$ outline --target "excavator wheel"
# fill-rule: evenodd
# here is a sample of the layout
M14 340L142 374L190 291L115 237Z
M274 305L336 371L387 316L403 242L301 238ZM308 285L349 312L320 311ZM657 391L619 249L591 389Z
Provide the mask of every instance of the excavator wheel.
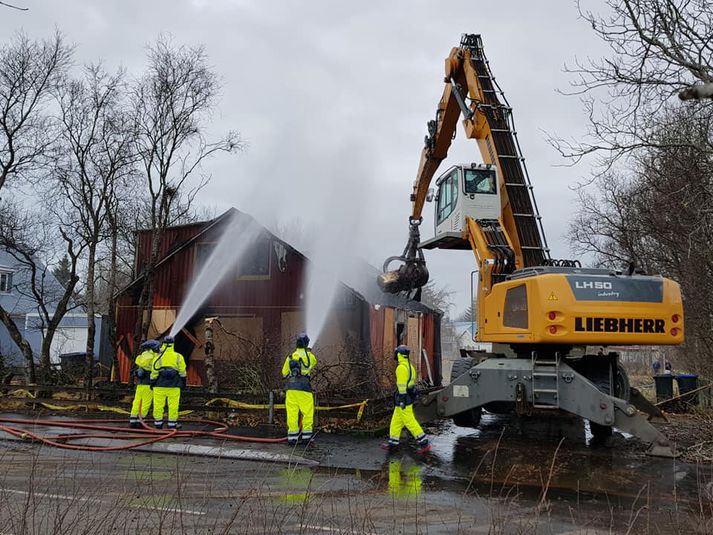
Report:
M616 352L606 355L585 355L580 362L572 366L590 381L601 391L607 394L611 394L621 399L628 401L630 397L630 384L628 376L624 368L619 365ZM597 445L603 444L612 434L613 430L611 426L602 425L589 421L590 429L593 437L592 444ZM613 394L610 380L613 376ZM613 371L611 377L609 371Z
M453 415L453 421L458 427L477 428L480 422L482 414L482 407L478 407ZM464 373L466 373L476 364L475 359L469 357L467 358L461 358L455 361L454 361L451 372L451 382L452 382Z

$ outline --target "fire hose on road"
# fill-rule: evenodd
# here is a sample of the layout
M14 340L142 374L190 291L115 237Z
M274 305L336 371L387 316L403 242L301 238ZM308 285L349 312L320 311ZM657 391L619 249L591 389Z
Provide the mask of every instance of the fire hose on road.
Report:
M271 438L253 437L229 434L227 425L216 421L200 419L184 419L183 422L212 427L212 430L160 430L149 427L140 417L142 429L130 429L117 425L126 421L122 419L67 420L50 420L14 418L0 418L0 431L21 439L32 439L54 447L65 449L87 451L118 451L134 449L172 438L192 438L205 437L233 441L263 443L278 443L285 442L287 438ZM112 446L102 446L71 444L66 442L75 439L140 440L132 443ZM20 426L25 425L94 431L82 433L68 433L45 436Z

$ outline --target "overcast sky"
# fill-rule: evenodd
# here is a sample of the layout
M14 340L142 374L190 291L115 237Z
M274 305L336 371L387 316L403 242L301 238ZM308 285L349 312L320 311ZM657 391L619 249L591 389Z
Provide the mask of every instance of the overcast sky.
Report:
M547 133L580 139L585 132L585 116L578 99L557 94L556 89L567 89L569 78L561 69L577 57L600 57L605 51L587 24L578 18L574 0L535 2L529 0L492 2L456 0L445 2L420 0L341 2L335 0L283 1L247 0L58 1L16 0L17 4L31 8L27 13L0 8L0 35L4 40L20 27L34 37L48 36L56 26L77 46L77 62L103 60L111 67L123 65L136 76L144 69L146 44L162 33L170 33L178 44L204 44L211 62L223 80L222 97L209 130L216 135L235 128L250 145L240 156L215 158L203 170L214 177L198 201L221 212L233 205L270 225L301 219L329 234L338 229L345 243L378 267L385 257L402 251L407 235L410 193L426 131L426 121L432 119L443 88L443 61L463 33L481 33L492 68L512 107L553 257L571 257L565 233L573 214L575 193L569 187L590 171L585 165L569 169L546 140ZM434 251L427 256L433 279L453 290L456 314L468 306L472 254L464 252ZM452 163L481 161L475 142L466 141L460 130L442 170ZM424 238L433 235L433 205L427 205Z

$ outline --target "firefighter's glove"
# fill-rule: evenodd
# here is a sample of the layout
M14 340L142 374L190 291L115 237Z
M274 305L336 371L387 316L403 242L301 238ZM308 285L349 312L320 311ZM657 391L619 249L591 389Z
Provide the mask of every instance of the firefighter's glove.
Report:
M180 381L181 388L185 388L187 383L186 377L182 377L181 376Z

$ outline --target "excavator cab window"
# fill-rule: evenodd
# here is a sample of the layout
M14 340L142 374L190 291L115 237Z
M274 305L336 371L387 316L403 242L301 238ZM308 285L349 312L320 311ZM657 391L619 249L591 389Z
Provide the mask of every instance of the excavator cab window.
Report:
M491 169L466 169L464 171L464 192L467 194L490 194L494 195L497 193L495 172Z
M444 220L454 211L458 198L458 170L454 169L445 179L440 182L438 196L438 223Z

